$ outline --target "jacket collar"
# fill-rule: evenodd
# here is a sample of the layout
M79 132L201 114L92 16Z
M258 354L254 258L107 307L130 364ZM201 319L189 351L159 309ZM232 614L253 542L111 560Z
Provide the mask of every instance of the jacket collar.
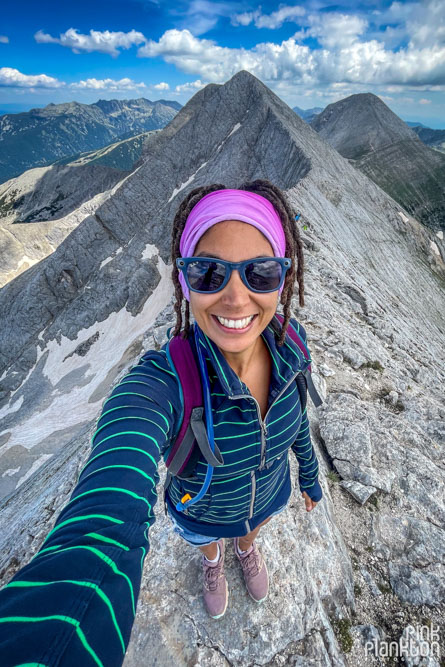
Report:
M275 316L261 334L269 350L272 360L272 370L270 390L271 397L274 398L297 371L306 369L312 360L305 359L299 347L295 344L287 332L283 346L278 346L277 342L281 329L281 325ZM203 347L207 360L214 371L225 394L231 396L243 394L249 395L247 387L233 370L216 344L198 327L199 341ZM198 326L195 322L194 327Z

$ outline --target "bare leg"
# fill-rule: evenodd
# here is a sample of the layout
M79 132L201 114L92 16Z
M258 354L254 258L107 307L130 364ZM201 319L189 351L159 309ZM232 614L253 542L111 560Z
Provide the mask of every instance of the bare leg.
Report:
M271 518L272 517L268 517L252 531L245 536L239 539L239 548L243 551L249 549L251 545L257 536L261 527L267 523L268 523ZM208 545L199 547L201 551L206 557L207 559L212 560L216 558L217 552L217 543L215 542Z
M252 531L245 536L239 538L238 544L241 551L245 551L249 549L259 532L260 528L270 521L271 517L269 517L261 523Z
M216 542L211 543L211 544L199 547L199 548L204 555L205 555L208 560L212 560L216 557L218 552L217 549L217 542Z

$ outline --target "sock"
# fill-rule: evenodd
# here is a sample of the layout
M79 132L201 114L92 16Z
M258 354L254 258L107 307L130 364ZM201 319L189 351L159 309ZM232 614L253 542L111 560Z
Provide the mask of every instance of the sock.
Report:
M216 564L218 561L220 557L220 551L219 544L217 544L217 556L213 559L209 559L205 556L204 556L206 561L209 563Z
M248 550L249 549L245 550L244 551L239 548L239 543L237 543L237 551L239 555L241 555L245 554Z

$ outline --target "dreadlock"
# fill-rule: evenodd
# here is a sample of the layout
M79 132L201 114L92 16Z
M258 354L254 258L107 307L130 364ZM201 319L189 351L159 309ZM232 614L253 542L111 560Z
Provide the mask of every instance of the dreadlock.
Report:
M287 329L291 315L290 308L295 278L298 282L299 302L300 307L304 307L304 263L302 243L292 211L281 190L266 179L259 179L243 183L238 189L255 193L269 200L275 208L281 220L285 236L286 244L285 256L292 259L292 265L286 274L283 288L280 299L283 309L284 320L280 337L276 344L283 346ZM183 295L181 285L179 281L179 271L176 265L176 258L181 257L179 247L181 238L188 216L195 205L206 195L213 191L227 189L224 184L213 184L208 186L199 187L192 190L180 204L175 216L173 224L171 253L173 266L172 277L175 290L175 302L176 324L172 334L174 336L180 334L184 338L188 337L190 332L190 313L189 302L185 299L185 320L183 330L181 334L183 323L182 309Z

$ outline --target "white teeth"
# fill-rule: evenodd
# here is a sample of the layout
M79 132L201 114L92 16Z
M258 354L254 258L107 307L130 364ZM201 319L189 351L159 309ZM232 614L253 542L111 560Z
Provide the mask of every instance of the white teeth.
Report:
M242 329L248 326L248 325L253 319L254 315L243 319L238 320L234 320L228 319L222 317L216 316L219 322L224 326L228 328Z

